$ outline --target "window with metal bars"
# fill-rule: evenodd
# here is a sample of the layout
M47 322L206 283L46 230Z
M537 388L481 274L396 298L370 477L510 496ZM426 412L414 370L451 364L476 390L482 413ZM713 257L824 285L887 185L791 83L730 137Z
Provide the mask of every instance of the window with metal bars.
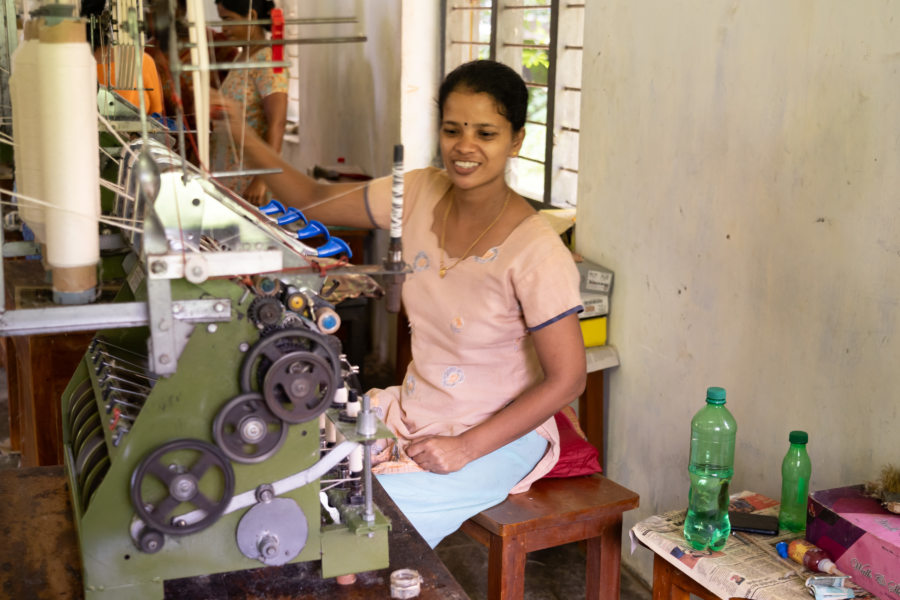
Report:
M443 0L444 30L444 74L470 60L491 58L507 64L521 73L529 90L529 103L525 141L518 158L512 160L509 182L518 193L547 206L572 207L576 206L578 166L578 141L580 120L583 23L584 2L560 0Z

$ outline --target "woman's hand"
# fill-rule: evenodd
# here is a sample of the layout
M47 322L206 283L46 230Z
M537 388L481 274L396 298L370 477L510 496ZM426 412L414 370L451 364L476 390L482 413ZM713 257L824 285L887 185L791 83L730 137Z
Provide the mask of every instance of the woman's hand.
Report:
M460 436L432 436L413 441L406 448L406 454L411 458L422 468L427 471L440 474L444 474L458 471L476 457L470 455L468 446Z
M267 193L267 188L263 180L259 176L255 176L251 181L245 190L243 195L246 200L253 205L258 207L263 205L266 201Z

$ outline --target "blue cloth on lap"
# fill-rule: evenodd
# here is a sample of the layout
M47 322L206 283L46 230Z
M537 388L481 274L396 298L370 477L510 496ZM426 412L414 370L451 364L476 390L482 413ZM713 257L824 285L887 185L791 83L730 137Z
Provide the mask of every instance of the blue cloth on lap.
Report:
M533 469L547 449L547 441L536 432L532 432L491 453L471 462L457 472L446 474L438 474L427 472L401 473L378 475L377 479L387 493L430 546L434 548L444 537L457 530L464 521L476 514L505 500L510 490Z

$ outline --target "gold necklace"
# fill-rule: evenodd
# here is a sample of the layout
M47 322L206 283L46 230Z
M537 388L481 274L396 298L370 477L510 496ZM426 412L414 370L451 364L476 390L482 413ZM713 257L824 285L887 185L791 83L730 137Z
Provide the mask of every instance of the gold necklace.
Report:
M445 242L446 226L450 210L454 201L454 197L452 194L444 214L441 232L440 243L440 261L439 277L443 278L449 270L453 268L463 260L475 246L499 220L503 213L504 213L509 201L512 189L508 189L502 208L493 220L477 237L454 263L446 267L444 265L444 246Z

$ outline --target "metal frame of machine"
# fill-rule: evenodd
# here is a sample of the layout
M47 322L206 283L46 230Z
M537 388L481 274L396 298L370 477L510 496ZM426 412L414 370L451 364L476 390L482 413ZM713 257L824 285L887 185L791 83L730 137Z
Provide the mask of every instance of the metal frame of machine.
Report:
M112 213L123 229L107 237L106 247L118 246L126 281L113 303L0 311L0 336L99 329L61 399L65 461L83 564L85 593L88 598L162 599L164 580L301 561L320 560L323 578L388 567L388 521L373 504L370 445L393 435L380 423L357 381L358 367L349 363L335 334L341 320L321 289L329 275L368 279L373 274L396 286L407 270L396 244L384 266L352 267L332 256L350 253L346 245L318 223L276 204L257 211L148 135L145 125L143 140L119 147L118 189Z

